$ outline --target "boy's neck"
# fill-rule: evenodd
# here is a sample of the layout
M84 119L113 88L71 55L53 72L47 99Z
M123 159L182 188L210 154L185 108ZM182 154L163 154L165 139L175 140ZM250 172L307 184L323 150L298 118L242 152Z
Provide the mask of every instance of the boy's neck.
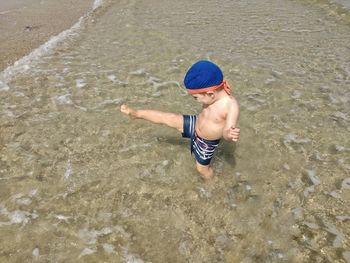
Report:
M209 104L202 104L203 108L207 108L208 106L212 105L218 101L225 98L230 97L230 95L226 93L226 91L222 89L222 90L217 91L213 94L215 94L213 99L211 103Z
M223 89L219 89L221 90L217 90L215 93L215 101L219 100L223 98L229 97L230 95Z

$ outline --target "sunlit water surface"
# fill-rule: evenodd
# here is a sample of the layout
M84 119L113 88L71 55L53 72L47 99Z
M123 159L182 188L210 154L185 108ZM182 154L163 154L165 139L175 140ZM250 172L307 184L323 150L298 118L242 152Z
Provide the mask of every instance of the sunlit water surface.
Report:
M283 0L255 1L164 0L123 0L106 3L83 21L80 29L37 60L24 66L25 71L13 75L5 88L0 90L0 262L6 262L209 262L350 262L350 132L350 26L346 17L322 3ZM213 160L217 179L204 183L195 170L194 160L189 151L189 142L176 131L140 120L132 120L117 110L123 102L135 107L156 109L186 114L197 114L201 108L182 88L182 79L188 67L199 59L210 59L221 66L241 106L240 126L241 136L239 143L222 142Z

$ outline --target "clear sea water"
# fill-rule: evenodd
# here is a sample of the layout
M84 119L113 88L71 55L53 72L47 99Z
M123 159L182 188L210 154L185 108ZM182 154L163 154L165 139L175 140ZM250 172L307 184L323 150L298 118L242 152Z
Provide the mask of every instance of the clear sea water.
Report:
M0 262L209 262L330 262L349 263L350 259L350 29L349 9L344 6L324 1L279 0L253 1L233 0L213 1L205 0L179 1L162 0L107 0L72 28L0 74ZM122 102L138 108L149 108L188 114L199 113L200 107L182 88L183 76L190 65L200 59L210 59L221 66L241 106L240 126L241 136L239 143L222 142L213 161L217 179L206 183L196 173L188 142L177 131L140 120L132 120L118 111Z

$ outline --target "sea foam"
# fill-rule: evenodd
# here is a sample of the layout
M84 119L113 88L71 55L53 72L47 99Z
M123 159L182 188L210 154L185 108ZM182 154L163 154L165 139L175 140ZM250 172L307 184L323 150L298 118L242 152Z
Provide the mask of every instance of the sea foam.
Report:
M18 74L22 74L31 68L31 64L39 59L46 54L50 53L54 47L61 42L78 31L81 27L83 22L86 17L103 4L104 0L95 0L93 4L92 10L85 15L79 18L78 22L76 23L70 28L62 32L55 36L51 37L48 41L32 51L31 53L25 56L18 60L12 65L8 67L0 73L0 91L9 91L9 86L7 85L11 80L15 76Z

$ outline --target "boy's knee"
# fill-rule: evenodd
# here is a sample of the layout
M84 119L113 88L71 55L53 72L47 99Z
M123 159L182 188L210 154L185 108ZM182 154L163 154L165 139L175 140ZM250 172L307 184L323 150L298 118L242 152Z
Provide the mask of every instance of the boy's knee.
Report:
M180 131L184 130L183 129L183 116L178 114L172 113L168 115L168 121L167 125L171 127L175 128Z
M178 114L173 113L171 114L170 115L170 119L172 123L177 123L180 119L182 116Z

